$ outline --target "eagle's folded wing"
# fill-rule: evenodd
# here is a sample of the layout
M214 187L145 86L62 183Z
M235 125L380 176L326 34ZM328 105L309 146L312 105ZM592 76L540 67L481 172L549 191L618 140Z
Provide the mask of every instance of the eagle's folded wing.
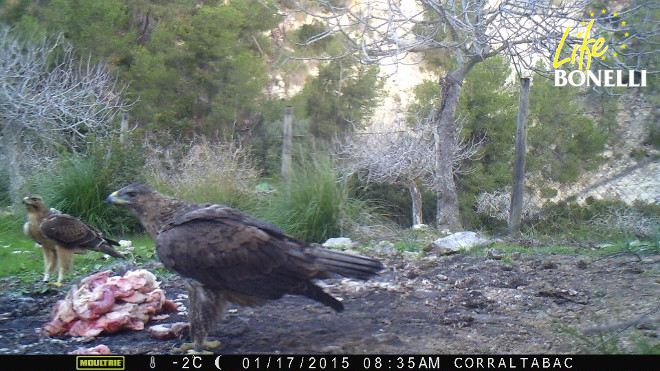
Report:
M111 245L118 245L117 242L104 238L99 230L90 226L78 219L68 214L52 214L43 221L40 225L40 230L43 235L59 244L60 246L72 249L81 249L94 250L106 253L117 258L123 258L123 255L113 249Z

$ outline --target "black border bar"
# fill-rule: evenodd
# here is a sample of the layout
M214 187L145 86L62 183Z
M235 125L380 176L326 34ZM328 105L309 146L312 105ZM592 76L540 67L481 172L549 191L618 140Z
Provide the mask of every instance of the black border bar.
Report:
M193 371L199 370L238 371L392 371L415 370L452 371L481 371L485 370L540 371L651 371L660 370L660 355L480 355L470 354L460 355L313 355L252 354L248 355L110 355L106 356L86 355L0 355L0 371L93 371L97 370L118 371L174 371L178 370Z

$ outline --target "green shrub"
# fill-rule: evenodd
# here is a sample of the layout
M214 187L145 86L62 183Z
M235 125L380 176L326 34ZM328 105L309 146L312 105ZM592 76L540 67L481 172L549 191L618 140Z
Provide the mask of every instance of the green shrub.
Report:
M599 201L589 198L584 205L573 202L564 202L547 207L541 211L541 219L527 224L527 232L540 235L574 239L578 240L617 241L632 239L638 239L654 241L660 232L660 208L656 205L637 204L630 206L621 201Z
M260 208L256 213L294 236L309 242L322 242L331 237L345 236L356 228L357 223L364 223L368 221L374 210L364 201L351 196L351 188L347 182L341 181L332 161L328 156L317 156L312 159L303 161L294 170L294 175L289 185L281 185L276 194L263 198Z

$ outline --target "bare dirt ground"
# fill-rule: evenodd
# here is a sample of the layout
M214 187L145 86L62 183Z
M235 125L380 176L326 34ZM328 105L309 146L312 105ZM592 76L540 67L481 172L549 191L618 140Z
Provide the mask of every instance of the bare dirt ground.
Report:
M506 353L643 352L651 346L657 353L660 342L660 256L657 252L639 255L624 253L603 256L518 254L502 260L467 254L421 258L409 256L381 257L388 269L367 283L339 279L325 281L326 290L344 300L346 311L339 313L305 298L290 296L257 308L232 307L224 321L213 330L209 340L220 340L222 344L217 353L400 353ZM53 305L67 294L68 286L43 293L26 293L8 279L0 283L5 288L0 295L0 354L65 354L74 350L106 344L114 354L164 354L188 340L185 331L181 338L159 340L149 337L147 331L126 331L93 339L45 338L38 335L36 330L49 320ZM168 299L184 302L185 287L178 278L159 276ZM169 318L148 325L186 321L185 313L172 313Z

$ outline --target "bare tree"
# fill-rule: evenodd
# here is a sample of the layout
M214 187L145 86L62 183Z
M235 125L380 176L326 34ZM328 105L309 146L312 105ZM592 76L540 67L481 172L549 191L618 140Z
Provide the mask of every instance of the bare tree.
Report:
M53 38L26 38L7 28L0 28L0 152L6 160L10 177L10 195L13 202L17 202L21 195L26 173L34 169L34 162L43 168L45 160L59 151L83 152L92 133L97 140L107 136L110 125L116 115L130 106L120 97L124 87L120 87L105 65L92 63L91 58L79 59L73 47L61 37Z
M296 3L297 9L313 16L325 25L325 31L308 39L307 44L333 36L344 42L346 53L352 53L364 63L373 63L385 60L396 63L409 53L442 49L452 54L455 61L453 69L445 73L438 83L441 87L441 104L437 108L434 119L436 140L434 153L435 185L438 198L437 209L437 227L452 230L461 230L457 193L450 158L455 151L453 139L456 135L455 114L463 80L477 63L497 54L509 55L516 63L532 68L532 55L544 55L549 58L557 45L567 24L577 21L590 0L507 0L496 2L481 0L415 0L386 1L378 0L353 1L318 0L313 8L301 2Z
M412 201L412 225L418 225L423 223L421 186L434 187L436 179L434 156L436 137L433 122L433 108L430 114L424 118L416 117L412 129L401 123L399 129L390 127L371 130L352 134L338 147L337 154L344 165L344 173L348 176L355 174L362 180L366 182L397 184L404 186L409 190ZM477 158L484 137L476 141L474 137L468 140L459 138L458 134L453 138L455 151L452 156L451 166L454 174L464 172L460 166L467 160L473 160ZM455 133L460 133L460 128Z

